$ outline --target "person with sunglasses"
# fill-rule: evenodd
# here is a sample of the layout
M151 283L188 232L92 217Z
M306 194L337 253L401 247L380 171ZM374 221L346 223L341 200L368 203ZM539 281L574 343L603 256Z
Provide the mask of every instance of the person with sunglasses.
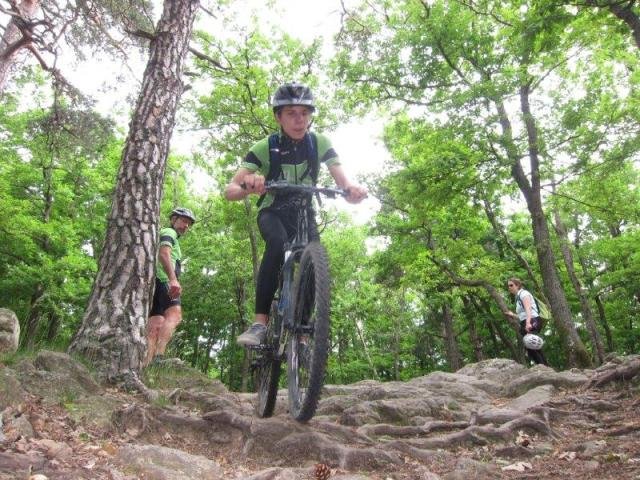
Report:
M509 291L516 298L516 313L509 311L508 315L519 320L520 324L520 333L523 337L527 354L530 360L537 364L548 365L541 348L543 341L538 335L542 327L542 322L539 316L538 307L533 295L528 291L524 289L521 280L514 278L510 278L507 283L507 287Z

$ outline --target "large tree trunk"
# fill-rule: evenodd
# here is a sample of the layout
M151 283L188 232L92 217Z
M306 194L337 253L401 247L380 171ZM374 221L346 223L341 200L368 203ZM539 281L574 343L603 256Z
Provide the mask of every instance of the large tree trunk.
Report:
M5 28L4 33L0 41L0 93L4 90L9 73L19 51L32 45L32 40L28 32L23 32L19 27L20 24L27 26L39 8L40 0L23 0L17 7L18 11L13 13L16 15L12 16Z
M109 381L130 381L139 384L137 374L145 354L145 325L153 283L160 207L167 158L178 102L183 91L181 76L183 62L188 49L194 18L199 5L199 0L165 0L163 13L150 44L150 56L144 75L142 87L133 115L121 162L111 211L108 220L105 243L100 256L98 272L81 326L70 346L70 352L83 355L93 362L102 378Z

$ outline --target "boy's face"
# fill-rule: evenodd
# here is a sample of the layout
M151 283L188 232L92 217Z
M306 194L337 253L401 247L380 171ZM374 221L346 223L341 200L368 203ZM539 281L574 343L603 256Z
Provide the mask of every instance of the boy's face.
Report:
M290 106L284 106L276 115L276 120L286 134L294 140L301 140L307 131L312 119L312 112L309 107L300 105L294 105Z

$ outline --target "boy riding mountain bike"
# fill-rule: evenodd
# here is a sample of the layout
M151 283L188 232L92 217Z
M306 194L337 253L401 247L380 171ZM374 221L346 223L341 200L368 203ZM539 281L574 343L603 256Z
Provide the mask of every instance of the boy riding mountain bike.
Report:
M358 203L367 196L366 189L350 181L344 173L337 154L326 136L309 132L315 110L315 99L308 86L294 82L281 85L274 94L272 104L275 120L280 126L280 132L258 142L250 149L241 166L225 189L225 197L229 200L241 200L252 194L260 195L258 219L258 227L266 244L257 279L254 323L237 338L237 344L245 346L257 346L264 342L269 312L278 284L278 275L284 260L284 244L296 234L297 209L295 202L288 202L286 198L273 196L265 191L265 180L284 180L291 184L315 185L320 164L326 165L337 186L347 192L346 199L351 203ZM312 237L317 238L318 234L313 223Z

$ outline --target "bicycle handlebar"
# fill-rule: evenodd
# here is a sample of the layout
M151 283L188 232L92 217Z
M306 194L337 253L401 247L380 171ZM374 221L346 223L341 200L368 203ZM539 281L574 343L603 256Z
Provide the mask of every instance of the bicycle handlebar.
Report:
M270 181L265 184L266 191L276 194L283 193L302 193L309 194L320 193L330 198L334 198L339 195L345 197L349 194L346 190L328 187L292 184L285 181Z

